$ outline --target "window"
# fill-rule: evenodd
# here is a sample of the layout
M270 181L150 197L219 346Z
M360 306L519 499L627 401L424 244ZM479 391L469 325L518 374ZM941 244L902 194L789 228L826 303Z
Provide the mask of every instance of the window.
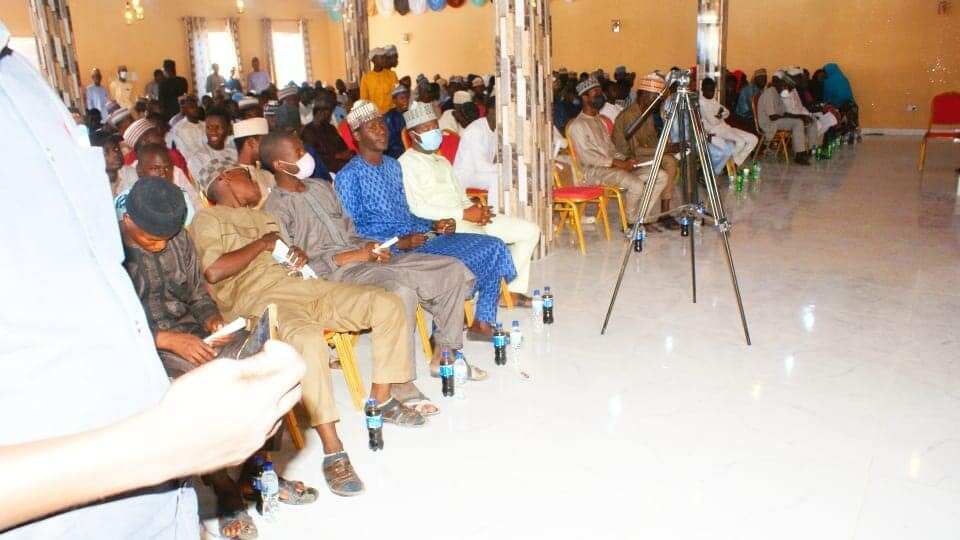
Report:
M226 21L215 21L208 27L207 36L208 58L211 64L217 64L219 67L219 74L225 79L229 79L230 70L237 67L237 59L235 43ZM209 71L212 73L212 66Z
M297 21L272 21L272 38L274 65L278 89L287 86L291 81L298 85L307 80L303 37Z
M24 56L30 63L34 67L39 70L40 69L39 60L39 53L36 41L32 35L27 37L11 37L8 45L10 49Z

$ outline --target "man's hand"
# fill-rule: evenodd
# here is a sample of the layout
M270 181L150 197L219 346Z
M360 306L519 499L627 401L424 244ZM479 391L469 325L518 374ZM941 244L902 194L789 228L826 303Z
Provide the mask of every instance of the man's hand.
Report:
M425 234L417 233L401 237L396 244L399 250L410 250L415 249L423 245L428 240Z
M463 219L466 221L482 225L484 224L485 216L489 214L488 210L483 206L479 204L475 204L463 210Z
M445 219L438 220L433 223L433 230L439 234L445 235L454 233L456 229L456 221L450 217Z
M782 118L783 118L783 116L778 114L773 114L768 116L771 121L776 121Z
M171 456L184 456L178 465L182 470L171 471L169 478L207 472L240 463L256 451L279 427L281 417L300 400L302 392L300 381L305 372L305 363L291 346L277 341L268 341L263 352L245 360L219 359L183 375L174 382L156 408L149 412L152 422L148 423L151 431L178 448L169 448ZM204 426L202 430L195 429L196 424Z
M628 172L632 172L638 162L632 159L622 160L614 159L612 163L612 167Z
M367 242L359 251L363 252L367 261L371 262L386 263L390 261L391 255L389 248L379 251L375 251L375 248L380 244L376 242Z
M155 341L158 349L169 351L177 355L191 363L198 366L203 364L215 358L217 353L215 349L206 343L200 338L191 334L181 332L165 331L158 331Z
M261 250L267 252L272 252L275 246L276 241L280 239L279 233L275 232L271 232L263 236L258 240L261 244Z
M204 328L208 333L212 333L218 330L224 326L224 321L221 315L218 313L207 319L203 324Z
M290 246L287 259L293 267L299 269L308 263L308 258L305 252L300 247L294 246Z

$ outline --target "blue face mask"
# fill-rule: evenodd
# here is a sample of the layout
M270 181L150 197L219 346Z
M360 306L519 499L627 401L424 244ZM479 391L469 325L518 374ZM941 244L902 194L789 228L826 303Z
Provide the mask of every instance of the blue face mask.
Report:
M417 134L417 138L422 149L428 152L432 152L437 150L440 148L442 141L442 133L440 129L435 129L423 133Z

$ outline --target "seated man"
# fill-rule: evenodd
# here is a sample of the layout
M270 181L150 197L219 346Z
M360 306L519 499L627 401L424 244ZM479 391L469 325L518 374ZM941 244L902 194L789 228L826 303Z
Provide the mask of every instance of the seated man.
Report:
M190 170L197 174L213 159L237 161L238 157L237 151L232 142L228 140L231 126L228 113L222 109L212 109L207 112L204 120L205 132L205 139L203 144L189 152L183 152Z
M212 160L200 175L200 186L214 205L198 213L189 230L196 247L200 265L213 297L225 318L258 317L269 304L276 304L279 323L279 338L293 346L307 362L307 371L302 381L302 401L310 422L320 437L325 455L323 466L324 475L331 492L341 496L354 496L363 492L363 485L352 466L336 431L338 413L334 401L325 330L351 332L372 329L373 351L373 382L369 396L381 404L384 421L407 427L424 425L425 417L390 397L390 384L413 380L413 366L402 302L397 296L375 287L343 284L291 275L291 270L301 269L308 260L301 249L291 245L290 265L282 265L271 254L281 236L280 227L272 216L254 208L259 202L260 190L247 171L234 162Z
M121 168L120 173L119 189L114 199L115 208L119 219L123 215L130 190L140 178L149 176L163 178L171 182L182 191L187 209L184 226L189 225L197 209L202 207L198 194L191 183L179 173L179 169L173 166L166 148L161 144L137 144L139 158L132 167L127 165Z
M786 85L783 79L786 74L782 71L776 71L772 78L772 84L764 89L760 96L757 107L758 123L765 138L772 138L779 129L791 131L792 144L795 155L794 161L801 165L809 165L809 151L811 147L808 142L806 135L806 125L811 122L809 118L787 112L780 92L786 92Z
M463 130L457 154L453 166L456 179L466 188L482 189L487 191L487 201L491 208L495 209L499 208L499 167L495 162L497 152L496 119L496 111L494 99L490 98L487 105L487 116L483 118L477 118Z
M267 122L265 118L252 118L238 121L233 124L234 142L238 155L239 164L249 173L260 189L261 195L261 200L257 208L262 208L271 191L275 187L276 183L272 173L262 168L259 163L260 143L262 138L269 133Z
M823 135L831 126L836 125L836 118L831 114L825 114L821 112L812 112L806 108L798 91L798 82L803 76L803 72L798 68L791 68L783 78L786 85L786 95L781 91L781 97L787 112L805 118L805 132L810 145L814 147L822 145Z
M304 153L302 142L293 134L275 133L266 137L261 147L261 162L276 174L277 185L263 209L276 217L292 242L302 246L318 276L331 281L379 286L398 295L403 301L409 328L415 328L418 303L434 316L436 326L434 356L431 360L431 372L438 375L442 349L457 350L462 349L463 303L474 289L474 275L455 258L415 253L406 253L392 256L390 250L379 252L373 250L377 244L359 236L350 218L345 214L333 188L326 182L300 178L289 171ZM423 413L436 413L436 409L412 383L393 386L392 395ZM410 351L414 350L414 333L410 332Z
M464 90L459 90L454 93L452 99L452 108L442 112L439 121L439 126L441 130L448 131L462 135L461 123L457 116L462 115L462 107L467 104L473 103L473 95L470 91Z
M606 101L597 79L589 78L577 85L577 91L581 99L582 111L579 115L568 123L568 135L582 170L585 182L590 185L608 185L625 189L624 200L627 221L632 223L639 215L645 224L652 215L656 214L654 202L660 199L667 183L667 176L662 170L658 171L649 205L641 213L640 206L649 173L649 167L641 168L638 161L634 159L628 159L617 151L603 121L599 118L599 111Z
M753 97L759 95L766 86L767 80L767 71L763 68L759 68L754 73L751 83L742 88L736 102L735 115L739 118L741 123L747 123L752 126L754 123L752 105L752 101Z
M131 189L126 210L119 223L125 252L124 265L141 302L161 360L169 376L175 378L219 356L223 347L223 354L236 354L245 337L245 333L235 334L207 344L202 338L221 328L225 321L209 296L202 280L193 242L182 229L187 208L178 190L166 179L145 176ZM206 475L204 479L216 493L221 536L228 537L256 534L256 528L246 509L246 503L240 486L224 469ZM300 483L281 480L280 501L292 504L304 504L316 501L317 491ZM264 448L265 452L278 450L279 436L274 436ZM252 479L248 475L239 480L244 485ZM243 467L247 474L253 468Z
M737 129L723 122L730 115L729 111L716 100L716 82L711 78L705 78L701 84L701 95L699 99L700 114L704 129L708 135L712 135L716 138L732 143L734 147L733 159L737 167L741 167L755 148L758 142L757 137L751 133Z
M646 116L641 124L628 140L626 130L650 106L665 87L665 80L658 74L653 72L640 79L635 100L616 118L612 137L616 150L626 158L642 162L653 160L659 136L655 123L653 111ZM680 144L668 143L660 168L667 175L667 181L661 196L661 212L667 212L671 207L672 196L676 187L679 171L679 161L675 156L680 150ZM679 224L672 216L665 216L657 222L670 230L679 228Z
M402 85L398 84L394 88L391 94L394 106L383 116L388 129L389 139L388 149L385 153L390 157L395 159L400 157L405 150L405 148L402 137L402 133L406 126L402 115L408 110L410 103L410 92L408 88Z
M362 236L382 241L398 236L397 250L457 257L475 276L479 295L474 322L468 333L468 339L489 341L493 333L493 325L496 321L501 278L511 282L517 275L505 244L498 239L483 235L454 233L457 228L455 219L429 220L418 218L411 213L404 190L401 167L397 161L383 154L387 146L387 131L381 115L370 102L358 101L347 118L360 150L359 154L344 167L334 184L342 204ZM437 236L431 239L426 233Z
M410 210L417 217L432 220L454 219L458 231L467 233L486 234L500 239L509 246L517 277L508 284L516 305L529 307L531 299L526 294L528 288L531 257L540 239L541 232L536 224L519 218L503 215L494 216L491 207L473 203L455 177L452 165L437 152L442 135L433 109L426 104L415 103L404 116L411 138L411 147L399 159L402 172L404 189Z

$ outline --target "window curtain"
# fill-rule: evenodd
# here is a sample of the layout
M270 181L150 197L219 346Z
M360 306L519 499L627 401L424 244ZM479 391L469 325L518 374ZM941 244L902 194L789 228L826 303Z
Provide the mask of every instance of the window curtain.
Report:
M62 0L55 3L42 0L29 0L28 4L33 32L37 43L39 64L47 80L67 106L73 106L83 110L83 93L72 26L71 13L68 0Z
M303 41L304 59L306 82L313 84L312 59L310 41L308 26L308 21L305 19L299 19L299 28Z
M262 19L263 41L263 49L266 55L266 59L262 59L261 66L270 76L271 80L276 81L276 75L275 68L273 43L272 36L273 32L271 19L266 18ZM262 65L264 61L266 65Z
M188 59L190 64L190 72L193 79L194 92L199 95L204 93L207 73L209 67L207 29L206 19L202 17L184 17L183 20L187 42Z
M244 77L243 76L244 66L241 54L239 32L239 23L237 18L227 18L227 27L232 39L235 50L236 57L237 73L236 72L237 79L243 81Z

